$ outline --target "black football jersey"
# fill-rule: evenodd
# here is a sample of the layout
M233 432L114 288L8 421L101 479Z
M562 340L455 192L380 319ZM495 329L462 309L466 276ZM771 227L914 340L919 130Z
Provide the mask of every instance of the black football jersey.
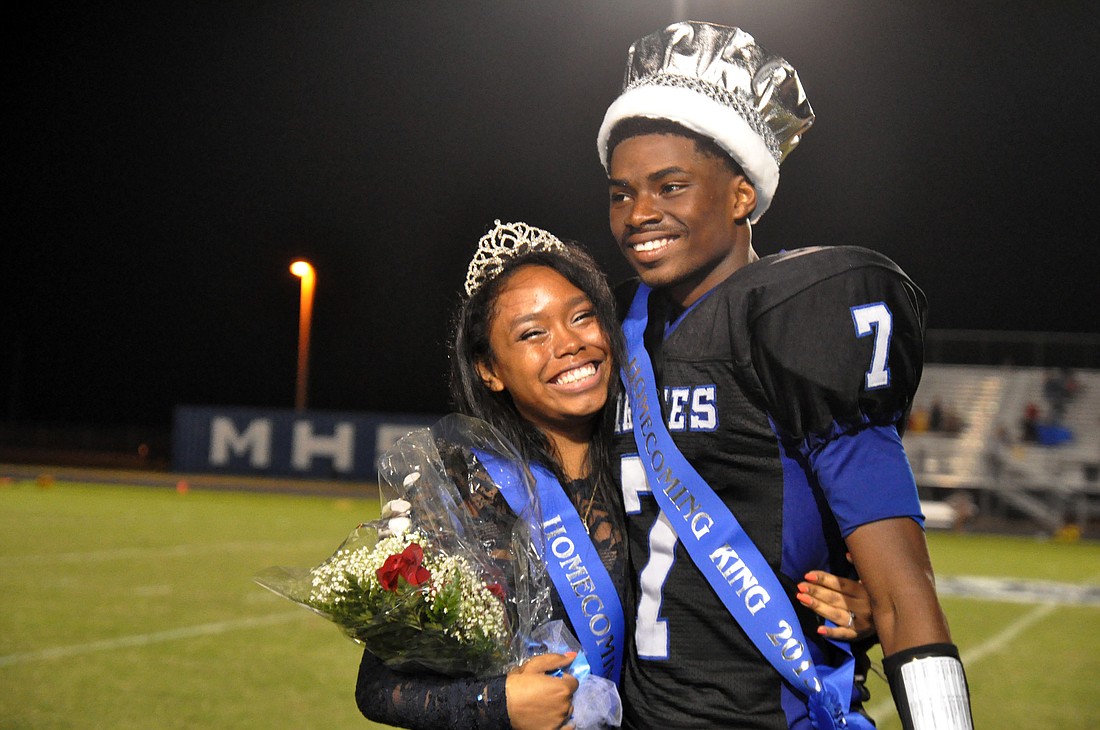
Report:
M801 250L768 257L740 269L671 322L665 299L653 292L645 341L653 361L665 422L678 448L728 507L790 592L808 569L848 573L843 537L861 524L888 517L909 516L920 520L919 502L897 428L908 409L921 374L924 296L896 265L878 253L850 246ZM636 454L629 407L617 403L615 448L619 456L636 611L632 646L624 665L625 727L726 728L809 728L805 707L751 643L700 574L651 496ZM817 662L836 662L836 649L816 635L817 618L792 599Z

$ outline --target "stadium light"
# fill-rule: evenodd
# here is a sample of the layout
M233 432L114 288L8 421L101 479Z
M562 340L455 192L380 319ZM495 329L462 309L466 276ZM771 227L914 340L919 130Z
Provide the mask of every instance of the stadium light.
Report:
M304 411L307 406L307 393L309 350L313 297L315 285L315 271L312 265L304 260L296 260L291 265L290 272L301 279L300 296L298 358L296 385L295 410Z

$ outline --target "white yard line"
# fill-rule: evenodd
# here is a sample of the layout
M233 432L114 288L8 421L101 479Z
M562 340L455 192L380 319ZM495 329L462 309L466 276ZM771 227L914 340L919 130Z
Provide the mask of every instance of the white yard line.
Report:
M1029 604L1100 605L1100 588L1095 577L1081 583L1072 583L999 577L971 576L945 576L937 579L937 591L940 597L973 598L984 600Z
M287 612L260 617L210 623L164 631L126 636L74 645L58 647L37 651L0 656L0 667L56 659L114 649L144 646L151 644L218 634L245 629L250 629L299 620L309 615L306 611L300 609L292 612Z
M1005 628L978 646L961 653L961 658L965 667L973 666L990 654L1002 649L1010 643L1022 632L1031 626L1046 617L1060 606L1051 603L1039 605L1029 611ZM890 712L894 707L893 698L888 698L867 708L868 714L874 718Z
M1053 603L1039 605L1029 611L1005 628L978 646L961 653L961 658L965 666L976 664L990 654L1002 650L1013 641L1025 630L1045 618L1056 610L1059 606Z
M1073 601L1064 601L1060 603L1046 602L1038 604L999 632L977 646L960 653L964 666L973 666L988 656L1005 648L1024 631L1048 616L1061 606L1071 605ZM866 708L870 717L878 717L893 710L894 704L891 697ZM1080 592L1082 596L1100 580L1100 573L1086 579L1083 585L1073 584ZM982 596L972 594L966 597L979 598ZM1050 583L1039 584L1048 587Z

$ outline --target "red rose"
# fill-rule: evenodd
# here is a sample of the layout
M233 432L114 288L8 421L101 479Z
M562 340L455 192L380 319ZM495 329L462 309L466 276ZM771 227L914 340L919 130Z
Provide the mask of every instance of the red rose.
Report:
M506 596L504 588L498 583L492 583L485 586L488 591L497 597L503 602L506 600Z
M422 584L431 578L430 572L422 566L423 558L423 550L417 543L410 543L401 554L391 555L376 572L377 577L382 587L386 590L396 592L398 585L398 578L403 577L408 584L415 587Z

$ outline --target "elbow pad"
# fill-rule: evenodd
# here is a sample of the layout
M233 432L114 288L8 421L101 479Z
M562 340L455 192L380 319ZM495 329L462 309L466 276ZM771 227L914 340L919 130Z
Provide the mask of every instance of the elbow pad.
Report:
M956 645L944 643L924 645L903 650L883 659L884 667L904 730L969 730L973 728L968 685Z

